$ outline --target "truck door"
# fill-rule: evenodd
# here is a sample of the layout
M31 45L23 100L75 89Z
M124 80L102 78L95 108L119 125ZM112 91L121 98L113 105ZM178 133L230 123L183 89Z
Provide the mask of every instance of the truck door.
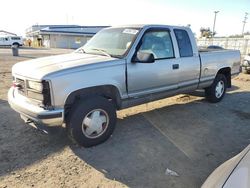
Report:
M178 86L178 78L176 73L177 67L176 63L176 59L174 55L174 51L170 31L167 29L151 28L145 32L140 41L136 49L135 54L138 52L144 52L153 54L155 61L152 63L130 62L127 65L127 74L128 94L130 97L134 97L158 92L175 90Z
M10 40L10 38L9 37L5 37L4 40L4 45L11 45Z
M192 45L187 31L182 29L174 29L175 38L176 38L179 51L179 56L180 56L178 61L179 65L178 75L179 81L178 79L179 85L179 90L185 90L183 91L196 89L198 86L200 74L200 62L199 55L193 53Z

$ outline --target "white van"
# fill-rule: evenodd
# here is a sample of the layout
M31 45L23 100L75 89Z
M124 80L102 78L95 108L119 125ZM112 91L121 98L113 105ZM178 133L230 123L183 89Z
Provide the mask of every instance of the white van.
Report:
M21 46L23 45L23 41L22 37L18 36L0 36L0 46L9 46L14 45Z

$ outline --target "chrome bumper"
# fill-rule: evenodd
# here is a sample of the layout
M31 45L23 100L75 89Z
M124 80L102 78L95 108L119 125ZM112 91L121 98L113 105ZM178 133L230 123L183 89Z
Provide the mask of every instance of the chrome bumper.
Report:
M15 88L11 87L8 93L8 101L12 109L13 109L17 112L20 113L21 117L26 123L33 122L36 124L41 124L49 126L56 126L61 125L63 124L64 110L65 109L46 110L38 106L36 106L28 102L24 97L19 94Z

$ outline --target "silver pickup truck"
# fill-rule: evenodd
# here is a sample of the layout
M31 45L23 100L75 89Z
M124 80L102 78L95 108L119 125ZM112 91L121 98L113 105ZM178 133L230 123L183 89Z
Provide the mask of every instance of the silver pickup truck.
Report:
M160 25L129 25L131 26L112 27L101 30L84 46L72 53L68 54L48 57L17 63L12 67L13 85L8 92L8 100L11 107L19 113L26 123L40 125L52 126L65 125L72 139L84 147L97 145L107 140L114 130L116 122L116 111L125 108L175 95L181 93L204 88L207 100L214 103L220 101L223 97L227 88L231 87L231 78L239 73L240 65L240 52L232 50L205 51L199 52L192 32L189 28L183 27Z

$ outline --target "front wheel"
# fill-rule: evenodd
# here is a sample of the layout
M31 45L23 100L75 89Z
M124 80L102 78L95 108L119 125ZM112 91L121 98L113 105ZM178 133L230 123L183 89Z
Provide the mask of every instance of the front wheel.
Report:
M215 79L212 85L207 88L205 88L205 95L207 100L212 103L216 103L220 101L221 101L225 94L227 86L227 82L226 77L222 74L218 74Z
M68 132L71 139L76 142L80 145L85 147L89 147L97 145L107 140L112 134L116 124L116 110L114 105L111 101L99 96L88 98L75 104L72 109L68 117L67 124Z

